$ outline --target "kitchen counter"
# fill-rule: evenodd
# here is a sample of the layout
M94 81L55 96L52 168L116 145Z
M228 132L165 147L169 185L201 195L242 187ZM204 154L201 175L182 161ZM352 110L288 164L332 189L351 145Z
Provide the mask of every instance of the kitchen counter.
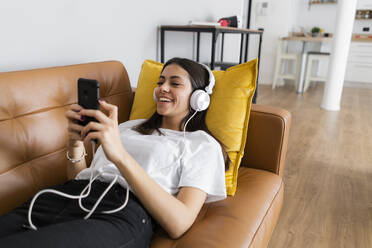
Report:
M304 37L298 36L290 36L286 37L283 37L282 40L295 41L313 42L320 42L329 41L333 39L330 37L319 37L303 36Z
M372 42L372 38L354 38L353 36L352 41L355 42Z
M372 42L372 34L353 34L352 39L353 42Z
M321 42L328 41L332 40L332 37L314 37L308 36L302 37L290 36L288 37L283 37L282 40L293 41L300 41L317 42ZM353 34L352 39L353 42L372 42L372 34Z

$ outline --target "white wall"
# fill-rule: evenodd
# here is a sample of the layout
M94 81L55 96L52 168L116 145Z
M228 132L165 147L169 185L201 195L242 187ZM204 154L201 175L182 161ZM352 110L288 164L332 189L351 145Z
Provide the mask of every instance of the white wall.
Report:
M271 84L272 82L276 54L277 42L279 37L287 36L293 21L295 10L292 2L297 0L252 0L251 25L252 29L264 28L263 40L262 44L260 68L260 73L259 84ZM250 42L249 53L251 58L256 56L257 46L257 40L251 37ZM258 13L258 6L263 2L268 2L267 14L261 17Z
M216 21L221 17L236 15L241 13L242 4L241 0L228 1L220 0L202 0L174 1L170 0L152 1L141 0L133 1L111 0L104 1L94 0L66 0L62 1L50 0L2 0L0 4L0 28L1 32L0 45L0 72L18 70L55 66L106 60L119 60L127 67L132 86L136 86L141 64L146 59L160 59L157 49L159 36L157 29L158 25L187 24L189 20ZM192 58L193 47L192 42L193 35L189 33L177 33L166 33L166 59L176 56ZM227 61L235 58L239 47L237 39L227 38L226 45L232 49L225 55ZM202 35L201 58L207 61L210 57L210 36Z
M246 14L247 0L233 0L228 2L221 0L204 0L174 1L170 0L152 1L139 0L135 1L109 0L105 1L91 0L74 0L57 1L36 0L32 1L22 0L2 0L0 4L0 72L89 62L115 59L121 61L127 68L132 85L136 86L141 63L146 59L160 60L158 26L170 24L187 24L189 20L216 21L221 17ZM334 32L336 12L336 5L314 5L308 11L308 0L253 0L252 7L251 28L256 29L261 27L265 29L263 37L260 71L260 83L272 84L277 42L278 37L285 36L297 26L302 26L308 31L314 26L320 26L327 32ZM166 59L176 56L191 58L195 59L195 36L190 33L166 32ZM225 35L225 42L224 61L239 62L240 35ZM211 34L201 34L201 60L205 62L209 61L211 50L210 44ZM257 57L258 43L258 36L251 36L249 46L249 60ZM266 16L258 16L256 7L263 2L268 2L268 11ZM354 31L359 30L366 21L356 21ZM219 58L219 48L217 50L217 58ZM242 22L246 26L246 19Z
M311 5L310 10L308 7L308 0L298 0L298 13L295 20L295 25L299 25L305 28L305 30L309 33L312 27L317 26L324 29L324 31L330 33L334 33L335 27L337 8L337 4L319 4Z

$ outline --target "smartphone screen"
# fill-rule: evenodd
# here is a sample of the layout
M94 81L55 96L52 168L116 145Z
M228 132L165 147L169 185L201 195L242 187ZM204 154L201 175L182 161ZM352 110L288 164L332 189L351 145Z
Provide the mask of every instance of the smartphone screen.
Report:
M98 81L93 79L89 79L79 78L78 81L78 104L84 108L87 109L94 109L99 110L99 101L98 103L99 95L99 83ZM91 121L97 121L95 118L86 116L84 121L80 121L80 123L79 124L84 126L88 124Z

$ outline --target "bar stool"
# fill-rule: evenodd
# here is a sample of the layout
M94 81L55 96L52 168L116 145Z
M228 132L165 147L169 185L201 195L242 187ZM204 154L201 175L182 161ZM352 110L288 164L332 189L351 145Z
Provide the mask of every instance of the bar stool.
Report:
M327 80L327 76L324 77L315 75L314 77L312 74L313 61L325 61L329 64L330 53L324 52L314 52L310 51L312 52L308 52L306 67L306 72L304 82L305 80L303 92L306 92L309 86L311 81L317 81L326 82Z
M278 80L281 79L281 80L286 79L294 80L296 88L297 90L298 85L297 81L299 76L301 58L301 54L294 53L290 53L286 52L287 48L287 41L285 41L281 39L279 39L279 41L277 51L276 61L274 75L272 86L272 89L275 89ZM285 67L284 69L285 62L289 62L287 61L294 61L295 67L295 71L296 72L292 73L285 72Z

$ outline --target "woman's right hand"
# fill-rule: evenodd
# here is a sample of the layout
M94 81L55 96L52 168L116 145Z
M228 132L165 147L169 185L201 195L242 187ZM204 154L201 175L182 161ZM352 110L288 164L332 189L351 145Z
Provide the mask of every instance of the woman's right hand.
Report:
M83 144L80 133L83 128L84 127L78 124L82 119L82 115L79 114L80 110L84 109L80 105L76 104L72 104L70 108L65 114L68 121L68 131L69 141L68 146L71 147L76 147L83 146Z

